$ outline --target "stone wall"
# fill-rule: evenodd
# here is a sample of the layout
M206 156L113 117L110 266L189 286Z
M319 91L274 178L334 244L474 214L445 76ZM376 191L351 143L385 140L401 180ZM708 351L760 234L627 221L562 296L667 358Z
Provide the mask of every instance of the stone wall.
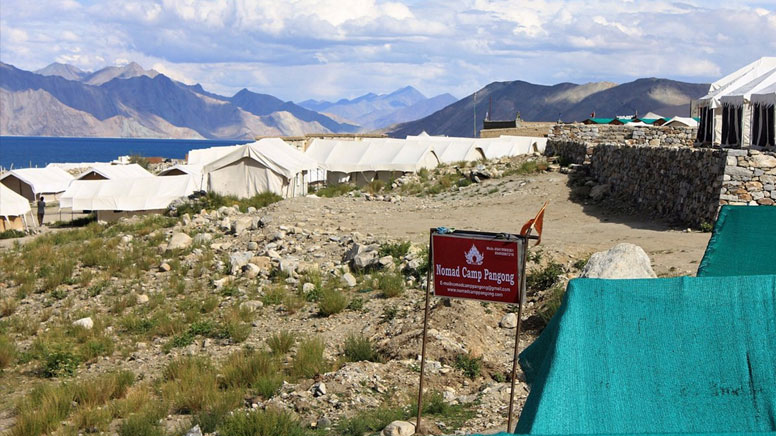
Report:
M548 135L548 141L585 143L589 145L610 144L663 146L682 146L691 147L697 135L697 128L660 126L656 127L629 127L625 125L607 125L572 123L574 124L556 124L552 126Z
M729 149L727 153L726 163L720 197L720 204L774 205L776 201L776 153L742 149Z
M595 147L591 159L591 172L600 185L604 185L610 198L632 205L646 213L654 214L687 224L697 226L703 223L712 223L716 219L726 162L727 155L725 150L681 148L677 147L658 147L607 145L602 144Z
M584 143L568 141L548 140L544 154L548 156L557 156L563 161L568 163L581 164L589 162L590 155L592 155L594 147L592 146L588 146Z

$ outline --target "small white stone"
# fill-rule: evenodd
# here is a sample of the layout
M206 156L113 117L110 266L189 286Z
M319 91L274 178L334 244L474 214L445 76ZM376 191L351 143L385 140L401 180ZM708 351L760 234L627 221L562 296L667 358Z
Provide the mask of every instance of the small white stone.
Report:
M74 321L73 324L75 326L79 326L84 328L90 331L93 327L94 323L91 317L87 317Z

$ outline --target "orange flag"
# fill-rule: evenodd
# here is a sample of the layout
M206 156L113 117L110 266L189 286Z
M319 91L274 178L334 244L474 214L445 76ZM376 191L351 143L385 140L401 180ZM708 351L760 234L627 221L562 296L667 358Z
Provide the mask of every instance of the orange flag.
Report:
M522 228L520 234L524 236L528 235L532 230L535 231L538 237L536 245L539 245L541 241L541 237L543 226L543 222L544 212L548 202L547 200L542 207L535 217L527 222Z

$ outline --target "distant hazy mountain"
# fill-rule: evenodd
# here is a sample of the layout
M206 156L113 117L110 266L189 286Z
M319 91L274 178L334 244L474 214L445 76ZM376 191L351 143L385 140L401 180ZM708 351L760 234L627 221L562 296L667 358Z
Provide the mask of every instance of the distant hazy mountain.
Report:
M449 94L443 94L429 99L410 85L390 93L378 95L373 93L366 94L351 100L343 99L336 102L309 100L298 103L302 107L329 115L339 120L348 120L361 126L362 130L371 130L383 128L396 123L417 119L433 113L457 100Z
M109 67L93 73L87 73L69 65L53 64L39 71L46 74L31 73L0 62L0 134L9 135L142 137L181 138L229 138L250 139L257 136L276 135L294 136L312 133L353 132L357 126L337 122L326 116L271 96L243 90L231 98L207 92L199 85L186 85L172 80L153 70L144 70L139 64L131 63L122 67Z
M74 66L55 62L39 70L35 71L35 73L46 76L59 76L69 80L81 80L90 74L90 73L81 70Z
M491 120L511 120L519 112L522 119L528 121L579 121L587 119L594 111L597 117L609 117L653 111L664 116L684 115L689 116L691 99L696 99L708 92L708 84L697 84L681 82L665 79L649 78L618 85L607 82L590 83L582 85L565 83L549 86L532 84L524 81L500 82L491 83L476 93L476 130L481 129L487 112L492 108ZM395 126L387 133L395 138L418 134L423 131L433 135L464 136L470 137L475 135L474 116L474 94L469 96L429 116Z

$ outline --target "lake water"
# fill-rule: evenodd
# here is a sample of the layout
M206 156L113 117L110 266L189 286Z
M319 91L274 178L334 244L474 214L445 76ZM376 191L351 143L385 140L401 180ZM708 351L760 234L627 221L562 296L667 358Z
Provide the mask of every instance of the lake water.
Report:
M119 156L137 154L148 157L159 157L183 159L189 150L228 145L243 144L251 141L243 140L194 140L160 139L110 138L26 137L0 136L0 167L4 168L43 167L50 163L79 162L107 162L115 159Z

